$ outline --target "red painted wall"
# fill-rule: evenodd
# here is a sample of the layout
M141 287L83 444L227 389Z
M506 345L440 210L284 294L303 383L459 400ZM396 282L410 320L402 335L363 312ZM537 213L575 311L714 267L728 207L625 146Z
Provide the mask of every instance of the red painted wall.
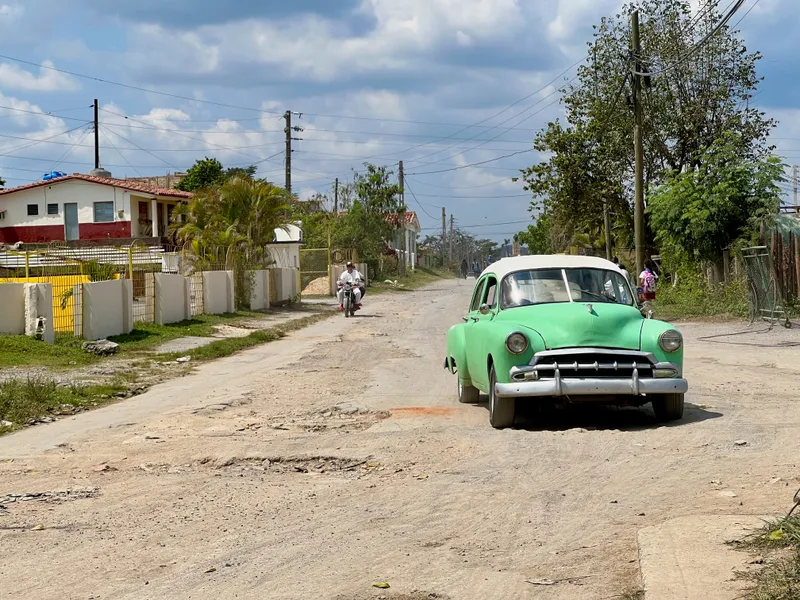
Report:
M18 242L29 243L47 243L56 240L64 240L64 225L49 225L47 226L34 226L4 227L0 226L0 241L7 243L14 243Z
M0 224L0 242L12 244L17 242L30 243L47 243L53 241L65 239L64 225L4 227ZM131 221L120 221L105 223L79 223L79 236L81 240L100 239L131 238Z
M79 224L79 235L81 240L96 239L131 238L131 221L116 221L118 222L96 223L83 223ZM63 230L62 232L62 240L63 238Z

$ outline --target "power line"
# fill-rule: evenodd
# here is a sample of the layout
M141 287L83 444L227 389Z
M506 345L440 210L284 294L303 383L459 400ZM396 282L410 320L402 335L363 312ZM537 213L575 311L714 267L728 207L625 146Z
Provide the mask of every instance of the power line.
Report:
M481 224L461 225L458 228L460 229L477 228L508 225L512 225L526 223L532 223L532 219L525 220L506 222L498 222ZM420 229L424 231L435 230L439 231L442 227L429 227Z
M437 198L448 199L498 199L511 198L530 197L530 194L516 194L510 195L488 196L449 196L434 194L420 194L419 197Z
M86 129L82 136L78 139L76 143L63 154L59 160L54 163L50 168L51 171L55 169L61 162L70 156L80 144L88 135L91 130L87 125Z
M57 133L44 139L26 138L19 138L16 136L0 136L5 137L14 137L18 139L25 139L31 143L24 144L11 149L4 153L0 153L0 156L7 156L19 150L25 149L41 143L53 143L51 140L56 137L74 132L91 123L87 121L83 123L83 124L71 129ZM59 143L62 145L70 145L67 143Z
M412 173L408 175L419 175L434 174L454 171L481 165L517 155L536 151L533 149L528 149L526 150L518 151L491 159L451 168L432 171L428 171Z
M704 36L700 41L696 43L681 57L674 62L664 67L659 71L649 72L641 72L634 70L632 74L645 77L655 77L675 68L690 57L710 40L710 38L720 31L742 6L746 0L735 0L735 4L713 29Z
M134 146L141 151L142 151L162 162L174 170L179 171L180 169L168 162L162 158L146 149L142 148L127 138L115 131L109 130L113 134L122 139L128 143Z
M413 191L408 184L407 180L404 179L404 189L408 189L408 190L425 215L432 219L437 219L426 211L423 205L417 198Z
M141 173L134 167L130 163L127 159L122 153L116 146L110 138L102 128L100 132L103 136L116 151L119 156L128 164L128 166L136 172L139 177L143 177Z
M432 184L425 182L419 181L415 182L424 186L430 187L453 190L460 189L473 189L492 186L504 182L512 181L510 178L502 178L495 181L479 185L467 186L449 186Z

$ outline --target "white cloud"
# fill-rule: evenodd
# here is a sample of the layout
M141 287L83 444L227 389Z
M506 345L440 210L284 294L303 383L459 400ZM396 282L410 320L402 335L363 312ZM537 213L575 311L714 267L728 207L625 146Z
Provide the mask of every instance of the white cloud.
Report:
M23 6L19 5L0 4L0 22L4 22L6 23L17 20L23 15L24 11Z
M0 63L0 88L37 92L54 92L73 91L80 88L78 82L70 76L50 69L55 66L51 61L47 60L42 63L38 76L16 65L7 63Z

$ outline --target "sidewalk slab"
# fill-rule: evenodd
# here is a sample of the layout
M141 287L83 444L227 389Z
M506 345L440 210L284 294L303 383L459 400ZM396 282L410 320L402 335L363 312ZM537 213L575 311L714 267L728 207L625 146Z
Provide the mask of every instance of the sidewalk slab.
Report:
M747 571L750 557L746 552L738 551L725 543L740 539L763 524L762 518L750 515L696 515L674 519L658 525L645 528L638 532L639 563L646 600L733 600L741 597L747 583L736 579L735 570Z

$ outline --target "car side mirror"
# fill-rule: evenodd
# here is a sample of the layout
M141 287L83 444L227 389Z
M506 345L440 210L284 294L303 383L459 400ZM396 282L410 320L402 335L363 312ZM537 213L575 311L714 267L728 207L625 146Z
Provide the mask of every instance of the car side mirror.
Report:
M484 303L480 305L479 311L482 315L486 315L490 312L490 308L489 305Z
M645 301L640 307L640 311L645 319L652 319L654 314L653 304L649 301Z

